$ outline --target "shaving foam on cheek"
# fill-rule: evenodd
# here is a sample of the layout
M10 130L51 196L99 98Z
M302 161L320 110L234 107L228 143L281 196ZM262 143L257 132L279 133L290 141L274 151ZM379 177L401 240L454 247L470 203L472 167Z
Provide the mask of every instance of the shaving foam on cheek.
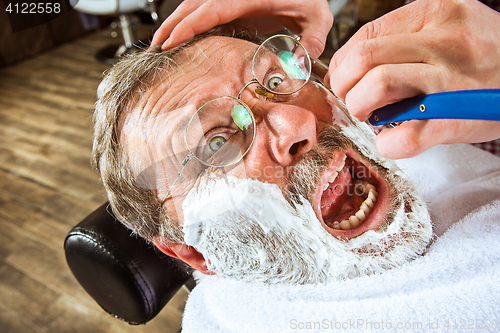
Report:
M241 180L228 175L229 185L222 179L208 182L203 187L189 193L183 204L184 222L184 237L186 244L195 247L204 255L210 255L203 252L207 241L205 231L211 226L215 225L215 228L223 227L228 224L238 223L243 218L259 225L265 233L278 230L285 234L293 230L299 235L305 246L315 251L316 269L322 269L327 262L328 252L320 238L325 240L330 236L321 226L317 219L313 210L308 201L303 200L304 204L298 206L295 215L278 186L274 184L263 183L257 180L245 179ZM267 261L267 255L263 249L258 254L259 260L262 264Z
M400 173L399 169L396 164L396 163L389 159L385 158L379 154L375 144L375 134L368 124L359 121L346 113L343 109L338 106L339 102L328 100L328 102L332 108L333 124L340 126L341 132L351 140L360 150L365 156L387 167L391 172Z
M388 169L390 175L397 176L392 179L401 179L411 182L407 175L399 168L395 161L386 158L379 154L375 144L375 134L373 130L367 123L358 121L344 112L332 103L332 110L334 117L339 113L343 113L348 125L340 125L342 133L351 140L364 155L372 160ZM370 240L373 243L382 242L384 238L387 234L398 235L404 227L406 231L411 230L412 232L416 228L416 223L408 223L408 217L403 204L393 210L395 214L394 222L390 224L384 232L371 230L365 233L361 236L350 240L348 244L354 248L362 247L366 240ZM396 191L400 197L411 193L415 196L410 204L412 208L412 213L416 220L421 221L429 221L430 218L423 202L418 196L416 190L411 186L406 183L397 183L396 187L401 191ZM424 233L428 233L428 230L420 230Z

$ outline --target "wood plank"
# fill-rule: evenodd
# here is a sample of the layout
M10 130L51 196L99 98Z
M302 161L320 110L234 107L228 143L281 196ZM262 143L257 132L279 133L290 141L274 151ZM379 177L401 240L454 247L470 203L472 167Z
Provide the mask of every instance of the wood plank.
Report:
M109 65L95 63L94 56L95 51L113 41L99 33L95 33L41 55L0 71L0 231L0 325L0 332L19 333L86 332L135 332L178 332L181 324L182 313L188 293L183 289L179 291L158 316L146 325L132 326L111 317L83 290L70 271L64 256L63 245L67 232L106 200L105 194L96 171L91 169L90 160L92 141L92 114L96 97L96 90L103 72Z
M24 215L27 210L38 212L42 212L53 219L65 223L70 226L74 226L86 216L106 201L104 193L100 186L96 185L95 190L88 195L93 199L83 200L78 197L63 195L55 188L51 188L15 174L6 172L5 170L0 169L0 192L19 203L23 208L17 212L15 216L20 220L24 220ZM0 208L2 211L6 210L7 203L5 201Z
M20 320L32 327L34 326L33 320L41 314L44 308L53 303L57 299L58 294L40 283L30 278L11 266L3 263L0 267L0 309L9 313L15 316Z
M98 182L97 176L91 177L84 177L79 173L77 169L68 169L66 166L48 162L37 158L33 158L33 155L25 154L19 150L13 150L8 147L0 143L0 158L3 160L0 167L9 170L16 170L12 173L44 185L51 188L58 188L61 193L90 200L94 197Z
M0 192L0 201L2 204L0 211L0 224L3 230L9 230L23 233L28 238L39 243L37 246L47 247L56 252L60 252L62 248L63 242L72 225L56 220L41 212L27 209L22 203L15 201ZM19 219L19 210L24 212L22 219ZM4 242L7 244L12 244L15 242ZM17 251L9 251L9 253L14 253ZM20 247L15 250L20 250Z
M39 333L44 332L39 328L30 326L26 323L18 320L20 319L8 309L0 309L0 325L1 332L6 333L14 333L18 332L29 333Z

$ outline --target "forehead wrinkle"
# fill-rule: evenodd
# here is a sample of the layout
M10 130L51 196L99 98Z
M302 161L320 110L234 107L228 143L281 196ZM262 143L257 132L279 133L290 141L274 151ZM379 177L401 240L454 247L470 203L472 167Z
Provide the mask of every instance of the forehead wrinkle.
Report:
M244 47L238 49L238 44L222 39L212 43L208 42L204 44L197 43L195 48L188 49L176 59L175 66L168 69L158 68L149 79L141 82L141 86L134 94L127 108L120 118L119 135L127 149L129 157L136 154L142 155L141 164L161 158L162 152L157 149L174 149L176 137L171 130L185 128L196 108L183 109L192 102L198 103L202 100L197 98L199 93L197 87L201 82L202 86L206 81L197 81L198 77L210 76L216 78L220 76L220 72L234 63L239 65L237 53L248 49ZM232 53L234 61L228 61L226 57L228 53ZM226 90L227 85L219 85L219 88ZM134 169L141 168L137 164ZM210 92L217 93L216 91L209 90ZM157 146L159 142L165 143Z
M222 70L229 67L235 67L234 62L239 66L237 59L243 59L239 57L233 57L234 61L228 61L227 53L244 52L245 48L241 49L227 37L223 37L210 44L210 38L199 42L182 52L177 59L175 68L170 71L163 70L156 72L147 88L140 93L139 101L133 102L130 111L138 112L137 116L146 124L161 115L184 108L191 103L193 98L199 96L196 89L198 84L197 78L206 76L219 77ZM228 84L219 86L219 91L212 90L207 98L233 94L232 86L228 81ZM191 115L177 121L176 126L186 126ZM254 52L250 52L247 57L243 58L246 64L251 62ZM241 76L247 67L243 66ZM206 102L206 100L198 100L198 102ZM162 94L156 98L156 94ZM196 109L202 105L196 105Z
M224 73L224 69L233 67L233 63L228 61L227 53L240 51L234 48L234 43L226 43L220 47L220 43L215 43L205 48L199 47L199 43L195 44L197 50L187 55L191 59L197 58L197 61L188 62L189 69L182 73L186 75L196 75L192 80L188 78L182 81L187 83L178 88L169 89L168 94L176 96L175 100L169 107L169 109L176 109L184 107L192 101L191 95L200 96L196 90L198 82L197 78L209 76L215 78L220 78L222 73ZM227 84L219 86L219 90L212 90L207 99L201 102L205 102L212 98L225 95L232 95L231 85L228 81ZM203 55L203 62L198 60L196 52L197 51ZM249 63L253 57L253 53L244 59ZM171 77L171 80L177 79L184 79L184 77L178 75L175 77ZM217 48L208 54L207 53L210 49ZM245 71L247 67L243 66L241 72ZM182 90L186 93L181 94ZM197 108L202 105L196 105ZM233 58L238 60L238 57ZM236 74L236 67L234 71Z

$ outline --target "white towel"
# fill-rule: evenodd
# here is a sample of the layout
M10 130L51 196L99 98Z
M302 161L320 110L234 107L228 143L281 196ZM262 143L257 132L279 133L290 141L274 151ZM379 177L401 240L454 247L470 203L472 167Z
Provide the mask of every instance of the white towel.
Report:
M416 183L421 195L428 203L439 236L425 255L405 265L381 274L321 285L268 285L244 282L212 276L202 280L190 295L185 309L183 321L183 332L331 332L335 331L358 332L368 331L391 332L460 332L500 332L500 158L468 145L438 146L415 158L399 161L400 166Z

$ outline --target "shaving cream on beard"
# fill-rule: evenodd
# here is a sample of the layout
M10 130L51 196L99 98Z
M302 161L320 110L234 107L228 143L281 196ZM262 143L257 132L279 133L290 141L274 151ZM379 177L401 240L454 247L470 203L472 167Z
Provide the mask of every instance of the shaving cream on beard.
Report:
M210 179L188 194L183 205L185 243L194 247L204 255L209 269L223 276L232 276L236 277L240 274L248 274L254 281L262 278L257 275L261 274L264 280L274 279L278 281L285 281L308 280L321 274L329 264L329 253L325 243L330 235L321 227L309 202L305 199L303 205L297 205L295 210L287 202L278 186L250 179L240 179L227 175L227 182L223 179ZM223 253L224 242L230 242L236 232L235 238L249 238L242 241L243 247L238 244L229 244L228 251L239 249L243 252ZM282 271L279 278L273 277L272 270ZM274 243L276 239L288 244ZM255 241L255 237L261 238L261 242ZM269 247L275 248L271 253ZM220 238L218 241L212 237ZM297 257L293 259L294 252ZM295 243L298 238L300 243ZM247 258L242 258L241 253ZM214 240L217 244L214 248Z
M402 264L416 257L425 247L428 232L433 233L418 223L419 219L428 215L425 206L416 202L417 209L409 216L405 216L404 209L399 209L395 222L386 231L369 231L359 237L346 241L336 239L326 231L316 217L310 203L305 199L293 209L285 199L277 185L250 179L240 179L229 176L227 182L223 179L205 179L196 190L191 190L183 204L185 242L202 253L206 260L208 269L223 277L229 277L249 281L271 283L317 283L356 277L361 275L377 273ZM385 255L373 255L356 251L366 246ZM396 251L389 242L390 238L403 244ZM406 234L405 238L397 238L402 232Z
M399 170L394 162L384 158L377 153L373 140L374 134L367 125L353 120L332 102L333 123L341 126L341 131L357 146L361 153L387 168L389 172L391 185L400 197L409 197L409 202L399 200L399 206L394 208L394 221L385 230L369 231L351 240L340 240L329 234L318 220L309 201L302 197L293 207L287 202L278 186L251 179L203 177L198 186L190 191L183 202L184 226L184 239L187 245L195 247L206 259L208 269L221 276L270 283L312 283L325 282L332 278L337 280L381 272L405 263L421 254L432 236L429 215L424 203L418 196L410 180ZM405 204L411 205L411 212L405 212Z

